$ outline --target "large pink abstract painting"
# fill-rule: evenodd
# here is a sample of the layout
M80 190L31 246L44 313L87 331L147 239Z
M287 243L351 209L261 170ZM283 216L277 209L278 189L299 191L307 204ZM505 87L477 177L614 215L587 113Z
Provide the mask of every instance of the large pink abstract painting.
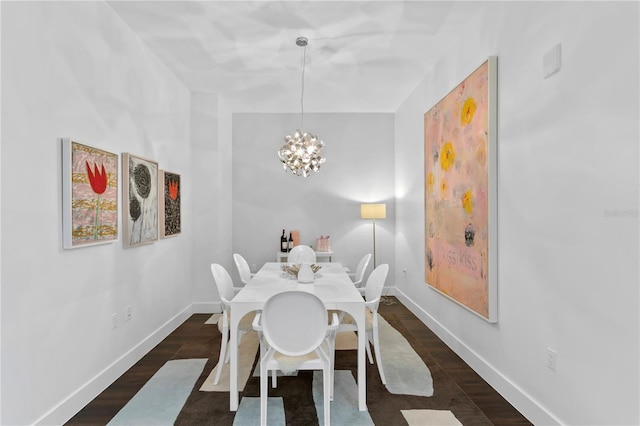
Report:
M497 322L496 195L497 174L496 163L496 142L497 58L492 56L478 68L424 115L425 137L425 278L428 285L491 322Z
M67 249L112 242L118 239L118 155L67 139L62 139L63 157L63 247Z

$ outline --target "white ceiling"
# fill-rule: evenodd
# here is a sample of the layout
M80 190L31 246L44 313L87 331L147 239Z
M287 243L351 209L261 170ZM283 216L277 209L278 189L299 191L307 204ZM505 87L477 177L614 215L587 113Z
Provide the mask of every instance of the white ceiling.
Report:
M465 24L479 13L483 2L427 1L125 1L109 0L109 4L191 91L219 93L233 112L301 112L302 74L304 49L294 43L298 36L307 36L306 60L303 103L305 112L394 112L421 79L460 35Z

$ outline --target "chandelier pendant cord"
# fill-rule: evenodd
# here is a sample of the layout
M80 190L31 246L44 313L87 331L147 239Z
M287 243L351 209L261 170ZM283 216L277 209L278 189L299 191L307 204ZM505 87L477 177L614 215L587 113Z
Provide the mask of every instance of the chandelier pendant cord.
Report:
M303 48L300 107L301 107L300 126L293 135L287 135L284 139L284 143L278 152L278 156L283 166L284 170L305 178L314 172L318 172L325 159L321 154L324 144L315 134L304 131L304 98L305 82L306 60L306 48L308 41L306 37L298 37L295 44Z
M304 87L305 89L304 83L305 79L306 57L306 48L307 50L306 44L303 49L303 65L302 69L301 86L301 102L300 100L301 108L301 124L300 128L304 130L304 105L303 101L304 97Z

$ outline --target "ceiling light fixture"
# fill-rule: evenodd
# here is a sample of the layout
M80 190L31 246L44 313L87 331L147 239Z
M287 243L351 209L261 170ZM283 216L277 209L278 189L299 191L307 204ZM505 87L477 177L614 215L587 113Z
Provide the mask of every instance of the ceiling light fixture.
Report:
M303 53L302 81L301 100L301 123L300 128L295 131L294 135L287 135L284 139L285 143L277 153L283 165L285 171L291 171L294 175L306 177L312 172L318 172L325 159L321 154L324 145L323 141L319 140L316 135L303 131L304 109L303 99L304 97L304 80L306 61L306 47L308 43L308 39L304 37L298 37L295 44L304 48Z

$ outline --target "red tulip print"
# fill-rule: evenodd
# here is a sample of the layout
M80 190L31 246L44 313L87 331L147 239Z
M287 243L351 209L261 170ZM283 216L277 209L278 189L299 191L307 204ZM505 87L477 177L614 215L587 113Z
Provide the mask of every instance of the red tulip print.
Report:
M104 164L101 165L101 169L99 171L97 164L94 163L93 171L88 162L85 161L88 178L92 189L98 196L97 198L94 231L94 239L98 239L99 233L99 224L100 202L100 195L104 193L107 187L107 175Z
M105 169L104 164L101 165L101 170L98 170L97 164L94 164L94 169L92 172L90 165L85 161L88 176L91 187L95 193L100 195L105 192L107 185L107 175Z
M177 199L179 190L179 183L176 181L169 181L168 183L169 197L173 200L175 201Z

